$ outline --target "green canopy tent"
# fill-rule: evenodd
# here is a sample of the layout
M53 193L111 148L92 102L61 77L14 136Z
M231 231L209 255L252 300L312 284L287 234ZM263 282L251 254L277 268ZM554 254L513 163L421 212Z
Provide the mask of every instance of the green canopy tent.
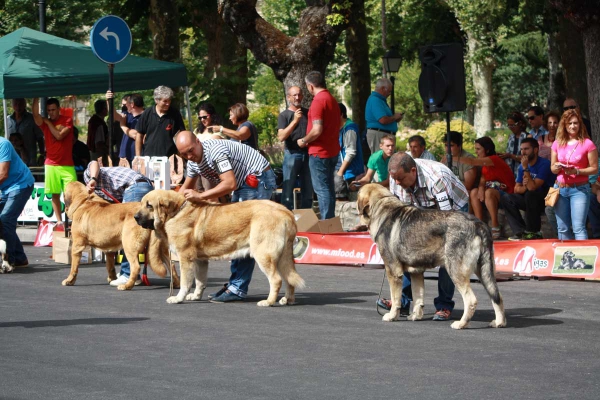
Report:
M27 28L21 28L0 39L0 98L4 99L103 93L108 89L108 66L94 55L91 47ZM153 88L162 85L172 87L187 86L187 74L183 64L173 63L133 56L129 56L114 66L114 91L133 91Z

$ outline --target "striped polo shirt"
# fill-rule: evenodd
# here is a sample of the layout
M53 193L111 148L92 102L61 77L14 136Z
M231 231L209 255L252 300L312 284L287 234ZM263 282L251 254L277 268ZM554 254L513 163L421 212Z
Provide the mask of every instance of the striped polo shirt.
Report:
M399 198L402 202L423 208L437 208L436 198L435 195L444 192L453 200L452 210L459 210L469 203L469 195L465 187L451 170L443 164L435 161L420 159L414 159L417 166L417 178L414 189L404 189L399 185L390 177L389 183L391 192Z
M235 141L210 139L202 142L203 150L202 162L198 163L189 161L187 165L187 176L191 178L201 176L216 184L220 183L219 172L223 169L218 166L230 164L234 173L236 181L236 189L240 188L244 183L247 176L251 174L260 175L264 170L270 166L268 161L256 150L244 144Z

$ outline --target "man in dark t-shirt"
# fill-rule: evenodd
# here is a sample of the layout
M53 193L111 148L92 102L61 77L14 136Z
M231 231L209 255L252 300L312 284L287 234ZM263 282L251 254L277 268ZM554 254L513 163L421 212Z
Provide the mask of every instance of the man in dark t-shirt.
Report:
M165 86L159 86L154 91L155 107L150 107L143 112L138 121L135 129L136 137L135 152L136 156L170 156L176 153L177 151L173 138L177 132L185 130L184 122L179 111L170 105L174 95L173 91L169 88Z
M291 211L294 207L294 195L293 191L299 177L301 192L301 199L300 208L312 208L313 191L309 166L308 151L306 148L300 148L297 143L298 140L306 136L308 110L300 106L303 99L303 94L301 88L296 86L291 86L287 92L287 98L289 107L281 113L278 118L278 139L285 142L285 148L283 164L283 175L282 198L281 203Z

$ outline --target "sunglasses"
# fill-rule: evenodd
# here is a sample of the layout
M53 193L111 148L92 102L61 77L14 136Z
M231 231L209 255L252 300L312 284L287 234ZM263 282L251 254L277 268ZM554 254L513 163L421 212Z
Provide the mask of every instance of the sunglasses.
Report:
M563 111L565 111L575 109L578 107L576 106L566 106L568 107L563 107Z
M534 116L529 116L528 117L527 116L528 120L532 120L536 118L537 117L535 114Z
M519 127L519 124L508 124L507 126L510 128L514 128Z
M208 116L210 115L207 115L203 116L199 116L197 117L201 120L204 120L210 117Z

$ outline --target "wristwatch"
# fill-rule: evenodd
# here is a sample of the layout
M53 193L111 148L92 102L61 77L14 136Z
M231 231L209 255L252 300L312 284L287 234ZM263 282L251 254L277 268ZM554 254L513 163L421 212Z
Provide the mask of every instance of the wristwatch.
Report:
M523 172L530 172L529 168L525 169L523 169Z
M304 146L305 145L307 144L307 143L304 138L301 138L300 140Z

